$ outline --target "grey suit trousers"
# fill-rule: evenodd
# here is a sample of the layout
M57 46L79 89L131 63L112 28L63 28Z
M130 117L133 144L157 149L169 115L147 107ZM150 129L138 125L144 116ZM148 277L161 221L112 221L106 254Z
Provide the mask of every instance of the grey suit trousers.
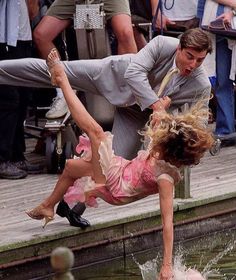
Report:
M149 110L141 112L141 111L137 105L129 107L116 107L112 132L114 135L113 146L116 154L128 159L134 158L141 146L140 137L137 132L139 130L143 128L149 116ZM50 77L47 66L44 60L40 59L17 59L19 60L4 61L0 61L0 84L8 84L16 86L37 87L43 87L47 88L52 87ZM107 96L108 92L105 90L98 89L96 82L94 82L99 75L102 69L101 60L82 60L78 61L63 62L65 70L72 88L76 90L80 90L94 94L102 95L112 103ZM116 92L117 100L119 100L119 95L124 96L122 92ZM109 81L109 76L107 81L112 83L115 81ZM113 87L117 90L116 85ZM122 78L123 73L121 73Z

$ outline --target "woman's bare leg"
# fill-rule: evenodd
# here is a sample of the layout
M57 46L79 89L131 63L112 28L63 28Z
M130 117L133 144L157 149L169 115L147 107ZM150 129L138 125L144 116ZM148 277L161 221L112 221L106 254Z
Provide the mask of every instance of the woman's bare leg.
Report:
M79 159L71 159L66 162L64 170L62 174L57 182L55 187L52 193L38 206L27 213L31 218L38 219L42 219L45 217L54 217L54 208L57 203L61 200L69 187L73 185L74 181L79 178L85 176L93 176L91 163L83 160L83 159L77 160Z
M62 90L73 118L78 126L87 134L89 138L91 143L92 157L91 161L93 170L93 178L96 183L105 183L105 176L103 175L101 167L99 161L100 157L98 151L99 147L101 143L106 137L106 136L102 128L92 117L87 111L75 94L69 83L68 79L65 73L63 66L59 61L59 57L56 50L52 50L49 55L47 59L47 63L52 76L52 82L61 88Z
M48 198L46 198L44 202L42 204L48 207L54 208L55 204L59 202L63 197L69 187L73 185L74 181L79 178L86 176L92 176L92 167L90 162L85 161L82 159L79 160L75 159L71 159L66 161L65 167L62 174L59 179L53 191Z

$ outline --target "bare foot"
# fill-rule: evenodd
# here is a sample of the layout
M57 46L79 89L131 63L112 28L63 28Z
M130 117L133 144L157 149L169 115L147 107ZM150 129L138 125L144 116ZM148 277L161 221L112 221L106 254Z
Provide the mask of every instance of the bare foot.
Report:
M60 60L60 57L57 50L54 47L50 52L47 58L46 62L49 69L49 71L51 75L51 81L52 85L56 86L60 86L61 82L63 81L66 76L63 65Z

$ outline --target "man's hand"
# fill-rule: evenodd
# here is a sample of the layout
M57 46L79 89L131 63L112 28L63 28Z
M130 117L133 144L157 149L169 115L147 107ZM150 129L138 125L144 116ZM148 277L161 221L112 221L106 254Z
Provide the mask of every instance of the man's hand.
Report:
M159 99L159 100L151 105L151 109L154 111L162 111L166 109L170 106L171 100L168 96L166 96Z
M168 265L163 264L160 271L159 278L158 276L157 280L171 280L173 279L173 275L172 266L171 264L166 264Z
M160 120L157 113L156 115L155 112L159 112L164 111L170 106L171 100L168 96L166 96L159 99L159 100L151 105L151 109L153 110L153 114L151 122L151 126L154 127L158 126L160 122Z
M164 15L162 15L162 22L161 19L161 15L159 11L155 24L155 27L160 30L162 28L164 29L162 30L167 30L168 28L168 26L177 24L173 21L172 21Z

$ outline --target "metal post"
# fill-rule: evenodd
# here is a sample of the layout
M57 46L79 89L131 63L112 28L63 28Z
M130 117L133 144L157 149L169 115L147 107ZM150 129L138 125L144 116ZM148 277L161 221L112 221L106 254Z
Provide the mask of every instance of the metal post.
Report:
M184 167L181 171L183 178L176 186L175 189L175 198L180 198L184 199L189 198L191 197L190 192L190 174L191 170L190 167Z

